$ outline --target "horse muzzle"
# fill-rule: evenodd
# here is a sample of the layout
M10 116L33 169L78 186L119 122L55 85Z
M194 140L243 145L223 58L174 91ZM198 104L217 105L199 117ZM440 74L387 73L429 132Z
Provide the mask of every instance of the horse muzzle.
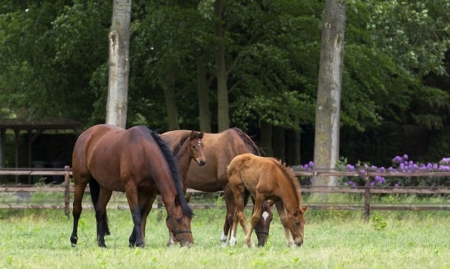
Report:
M206 164L206 161L202 159L197 159L197 162L199 166L202 166Z
M303 239L302 238L299 238L294 240L295 241L295 245L298 247L301 247L303 243Z

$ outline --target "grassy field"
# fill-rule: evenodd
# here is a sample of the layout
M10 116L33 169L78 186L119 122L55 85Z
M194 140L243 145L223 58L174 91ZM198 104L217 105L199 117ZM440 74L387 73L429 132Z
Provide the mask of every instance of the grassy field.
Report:
M444 211L403 212L385 211L373 212L370 222L365 222L361 212L347 211L308 211L304 245L299 248L288 248L285 244L283 230L276 213L271 228L269 243L263 248L245 248L242 243L243 237L242 231L239 226L238 235L239 244L233 247L220 245L219 238L225 211L221 209L197 210L191 225L195 242L193 248L166 247L168 232L163 220L159 222L157 209L151 213L147 225L147 247L143 249L128 249L128 238L131 231L131 216L128 210L109 210L110 224L112 235L105 238L108 249L98 249L95 239L95 222L93 210L84 210L79 229L79 245L75 248L71 248L69 239L72 229L72 218L67 218L61 210L28 210L0 210L0 268L359 268L450 268L450 212Z

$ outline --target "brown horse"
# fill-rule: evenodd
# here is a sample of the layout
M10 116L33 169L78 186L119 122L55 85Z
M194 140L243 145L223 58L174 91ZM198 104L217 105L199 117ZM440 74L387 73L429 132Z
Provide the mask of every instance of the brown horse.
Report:
M168 214L166 222L169 231L173 233L181 244L189 246L193 244L193 240L190 225L193 213L186 201L179 176L176 162L170 150L162 139L160 135L144 126L136 126L127 130L111 125L99 124L88 129L80 135L75 144L73 154L72 167L75 186L73 208L74 223L71 238L72 246L76 246L78 240L77 233L78 222L83 208L81 204L85 189L88 183L93 191L92 198L95 206L97 225L97 238L99 246L106 247L104 236L110 233L107 224L106 208L113 191L125 192L130 208L134 225L135 244L140 247L144 247L144 239L141 228L144 212L151 212L148 208L159 193Z
M175 159L177 163L178 169L182 182L184 193L186 190L186 186L187 172L190 166L191 160L193 160L200 166L205 165L206 161L203 151L203 146L202 139L204 135L204 132L197 132L193 130L188 137L184 138L172 151L174 155ZM141 228L141 233L145 236L146 219L152 208L153 200L148 208L147 206L147 211L143 212L143 216ZM169 240L167 244L168 246L172 246L178 243L177 237L173 235L175 233L169 231ZM130 237L130 246L133 246L135 243L135 235L134 229Z
M289 247L294 245L301 246L303 242L304 232L304 214L306 213L308 206L303 207L301 194L300 185L292 170L273 158L265 157L261 157L251 154L243 154L234 158L228 166L228 172L229 184L235 198L236 206L230 241L230 244L235 244L236 240L236 236L237 222L239 221L246 235L244 240L244 244L250 247L254 246L251 236L253 229L258 222L262 211L261 205L263 201L269 199L274 201L282 224L284 228L287 243ZM244 208L245 193L249 192L255 201L254 211L251 219L251 226L249 230L247 229Z
M203 142L205 146L204 151L207 162L203 167L199 167L191 162L187 175L187 183L183 186L202 191L209 192L224 191L224 195L227 212L223 229L220 238L221 243L226 245L229 231L233 222L233 214L235 206L234 196L228 186L227 166L234 157L240 154L247 153L260 154L260 149L248 135L238 128L231 128L219 133L205 133L203 137ZM261 217L255 231L257 234L260 247L266 243L269 232L270 224L273 215L269 203L265 202L263 204L264 212L261 213ZM166 140L173 151L182 140L189 136L190 130L177 130L163 133L161 136ZM247 203L248 195L245 201Z

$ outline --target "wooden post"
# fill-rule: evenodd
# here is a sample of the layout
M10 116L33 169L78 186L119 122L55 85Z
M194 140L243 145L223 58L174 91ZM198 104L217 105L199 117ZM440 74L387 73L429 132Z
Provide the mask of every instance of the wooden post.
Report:
M64 207L65 211L65 215L69 218L70 208L69 209L70 199L70 180L69 173L70 167L66 165L64 168L65 172L64 179L65 185L64 183L65 190L64 188L65 198L65 202Z
M364 204L365 212L365 220L368 221L370 220L370 198L371 200L370 193L370 189L371 187L370 182L370 178L367 172L365 174L365 200Z

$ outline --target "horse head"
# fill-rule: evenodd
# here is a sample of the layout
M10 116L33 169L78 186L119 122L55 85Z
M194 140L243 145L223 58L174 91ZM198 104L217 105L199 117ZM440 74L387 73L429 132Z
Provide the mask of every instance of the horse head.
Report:
M168 210L168 214L166 220L166 224L170 232L174 235L174 239L175 243L179 242L181 246L188 246L188 247L192 246L194 242L190 226L192 216L185 215L182 208L180 203L179 196L177 195L174 202Z
M199 132L197 132L193 130L190 135L190 150L192 155L192 159L196 161L199 166L203 166L206 162L206 159L203 152L203 148L204 146L201 139L203 138L204 132L205 131Z
M293 213L288 213L288 217L287 226L291 233L293 237L294 241L297 246L301 246L303 244L304 232L304 228L305 222L304 215L308 209L309 205L307 206L297 207L295 208Z
M263 202L262 209L262 213L260 218L256 225L255 224L254 230L257 236L258 242L258 246L263 246L266 244L269 234L270 226L271 222L273 219L273 214L271 210L271 206L275 203L271 200L268 200Z

